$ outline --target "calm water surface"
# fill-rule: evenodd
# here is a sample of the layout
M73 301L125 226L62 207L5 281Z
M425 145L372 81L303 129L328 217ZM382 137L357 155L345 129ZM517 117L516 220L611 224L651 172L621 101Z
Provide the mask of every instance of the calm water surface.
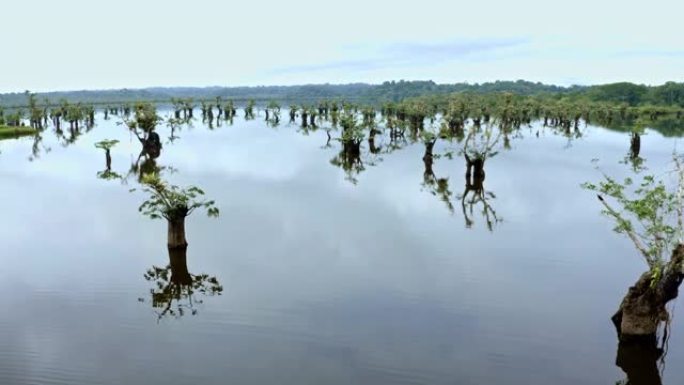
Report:
M617 339L609 317L645 266L627 239L613 233L594 196L578 186L601 177L590 161L598 157L605 172L625 176L630 167L621 163L629 150L629 135L591 126L582 129L583 137L572 140L539 127L523 128L507 149L487 161L485 189L493 194L487 202L501 220L489 230L480 204L465 212L474 223L467 228L459 197L464 189L465 162L461 156L435 158L434 177L447 178L453 210L424 183L423 145L418 143L388 152L389 139L380 136L381 154L370 154L364 142L364 171L351 178L331 161L341 150L337 141L328 143L324 129L306 134L295 125L283 124L274 130L258 119L209 129L199 121L175 133L179 138L170 143L168 128L159 128L165 147L156 162L172 184L201 186L222 211L218 220L196 213L187 219L188 271L216 277L224 289L220 296L195 295L178 301L186 310L183 316L160 316L149 291L156 285L143 277L150 267L168 265L165 222L146 219L136 210L144 198L135 175L129 175L126 184L96 178L105 167L104 153L93 145L104 138L121 140L112 151L113 171L126 176L141 151L140 142L112 120L99 119L97 126L66 147L50 128L32 156L33 138L0 142L0 205L2 213L0 291L0 384L612 384L626 377L616 365ZM666 384L684 383L684 368L674 365L684 359L684 329L676 309L663 377ZM650 170L665 170L676 141L649 130L642 138L641 154ZM443 154L461 145L438 142L434 154Z

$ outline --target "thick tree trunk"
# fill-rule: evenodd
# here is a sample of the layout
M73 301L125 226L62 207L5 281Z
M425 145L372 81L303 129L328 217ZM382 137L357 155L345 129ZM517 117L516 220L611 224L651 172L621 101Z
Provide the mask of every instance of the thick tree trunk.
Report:
M679 244L675 249L670 260L665 267L661 276L656 285L652 287L651 272L645 272L627 292L617 312L613 315L612 320L617 330L620 340L627 340L637 336L655 336L661 322L666 320L668 316L665 306L671 300L678 296L678 289L684 277L682 270L684 258L684 245Z
M159 157L161 153L162 147L160 136L155 132L153 131L148 134L147 138L143 140L143 151L152 158L155 159Z
M359 159L361 152L360 147L360 143L358 143L354 141L344 141L343 144L343 150L347 157L355 159Z
M186 249L188 244L187 243L185 235L185 216L179 216L167 220L168 224L168 232L167 243L169 250L176 249Z
M635 158L639 157L640 151L640 147L641 143L640 139L640 135L636 133L633 133L631 138L630 145L630 157Z

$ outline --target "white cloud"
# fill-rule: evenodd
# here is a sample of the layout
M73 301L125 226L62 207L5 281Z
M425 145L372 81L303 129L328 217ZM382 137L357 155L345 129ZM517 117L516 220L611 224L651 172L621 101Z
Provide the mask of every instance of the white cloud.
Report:
M288 84L323 82L378 82L394 79L433 79L440 82L479 81L520 78L566 84L570 78L590 84L620 80L651 83L683 79L682 25L677 18L684 6L673 0L657 0L637 5L614 1L597 2L585 0L563 3L526 0L515 2L461 2L430 0L398 6L396 2L351 0L343 3L300 0L285 2L237 3L214 0L180 1L144 1L124 0L105 6L84 0L47 1L36 0L8 5L8 13L22 17L4 17L0 30L3 40L3 70L0 76L0 91L117 88L123 87Z

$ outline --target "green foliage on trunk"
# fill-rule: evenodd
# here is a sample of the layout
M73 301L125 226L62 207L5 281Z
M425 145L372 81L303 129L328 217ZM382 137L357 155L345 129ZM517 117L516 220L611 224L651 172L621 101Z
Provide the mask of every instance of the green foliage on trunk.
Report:
M143 186L142 190L149 194L149 198L139 206L139 211L144 215L153 219L164 218L168 220L175 220L184 218L188 216L194 211L199 208L205 209L209 217L219 217L219 210L215 205L215 201L202 199L205 194L200 188L193 186L182 188L167 183L160 179L159 174L148 174L143 176L142 180Z

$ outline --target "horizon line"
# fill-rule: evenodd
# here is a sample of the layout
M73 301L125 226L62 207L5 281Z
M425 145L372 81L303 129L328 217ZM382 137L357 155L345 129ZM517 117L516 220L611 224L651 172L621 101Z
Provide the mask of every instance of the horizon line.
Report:
M431 82L437 85L474 85L492 84L498 82L508 82L515 83L519 81L567 89L575 87L589 87L625 83L650 87L658 87L672 82L677 83L684 83L673 80L667 81L660 84L655 84L635 83L628 80L613 82L586 84L580 84L576 83L568 85L562 85L522 79L511 80L499 79L490 81L476 82L471 82L467 81L448 83L439 83L432 80L421 80L417 79L413 80L399 79L401 80L388 80L376 83L372 82L323 83L312 83L292 84L288 85L282 84L238 85L233 86L227 85L203 85L189 86L185 85L169 86L152 86L109 88L75 89L58 89L43 91L33 91L29 90L17 91L6 91L0 92L0 95L12 95L23 94L28 91L37 94L63 93L80 92L103 92L126 91L144 91L154 89L206 89L219 88L224 89L253 88L251 89L274 87L285 87L326 86L346 86L355 85L380 86L384 84L393 82L397 83L404 82L408 83L419 82Z

